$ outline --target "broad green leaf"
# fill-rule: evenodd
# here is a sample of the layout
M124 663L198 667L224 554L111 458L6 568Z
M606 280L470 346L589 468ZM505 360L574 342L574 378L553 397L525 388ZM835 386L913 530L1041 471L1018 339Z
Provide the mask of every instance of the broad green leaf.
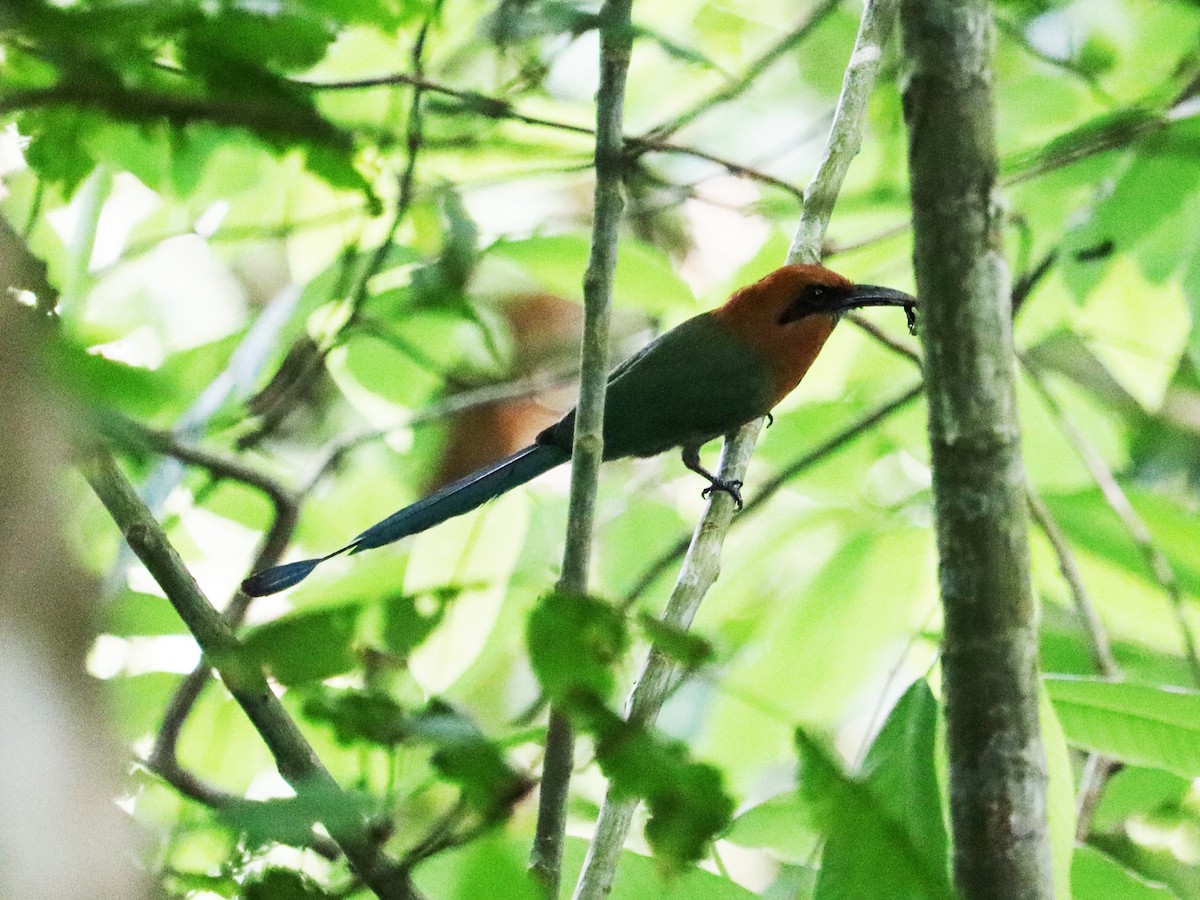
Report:
M768 696L770 711L731 692L715 693L699 752L721 761L735 785L750 791L758 768L776 763L792 742L791 723L798 721L816 729L833 728L848 705L879 690L902 650L935 612L936 581L932 542L928 529L867 521L860 506L813 510L809 493L822 490L823 476L815 487L799 486L796 495L775 497L784 519L763 520L759 531L751 521L731 533L722 561L722 575L704 609L728 609L723 629L703 626L732 658L723 675L730 683L747 688L751 697ZM857 497L862 487L856 484L847 489ZM788 685L783 693L770 686Z
M1078 678L1046 677L1045 685L1068 740L1074 745L1137 765L1159 768L1190 778L1200 777L1200 694L1178 689Z
M628 647L629 637L627 627L619 611L609 603L593 597L551 593L544 596L528 618L527 633L531 665L543 688L551 698L565 700L575 693L584 693L603 700L611 695L615 683L613 669Z
M309 847L313 838L312 827L314 823L323 823L331 831L360 822L373 805L369 798L344 792L334 784L316 783L301 789L294 797L256 801L241 801L216 809L217 815L243 834L247 843L253 847L279 843L300 847Z
M644 836L665 870L678 871L702 858L712 841L729 826L735 802L725 791L720 769L691 759L685 743L661 736L643 724L627 721L608 709L586 685L577 684L558 705L568 713L577 729L593 737L596 759L614 794L643 799L650 813Z
M308 719L330 725L339 743L347 745L362 741L387 747L398 742L403 734L405 711L391 695L378 690L337 689L322 687L304 700L303 711Z
M292 685L316 681L349 671L356 665L358 658L352 647L362 609L362 604L346 604L327 608L305 608L258 627L247 635L242 645L246 659L264 666L272 676L282 683Z
M1108 561L1142 577L1153 580L1149 567L1141 550L1104 499L1099 489L1067 494L1047 495L1045 499L1059 524L1073 542ZM1155 544L1167 557L1177 577L1189 593L1200 597L1200 557L1193 550L1200 545L1200 519L1167 496L1127 488L1126 492L1135 509L1148 526Z
M665 874L656 859L630 851L626 851L621 854L611 900L645 900L650 897L659 900L751 900L755 893L717 874L693 866L675 873ZM571 877L580 868L588 843L580 838L567 837L564 846L564 871Z
M465 589L455 585L417 595L405 594L385 599L381 605L383 617L382 635L385 646L393 654L400 658L405 658L429 636L443 620L447 608Z
M507 815L515 803L531 790L533 782L510 765L496 743L488 739L469 718L444 701L435 699L405 723L406 736L427 741L436 748L432 760L434 766L445 778L459 787L464 801L488 821L495 821Z
M326 892L311 878L299 871L278 867L272 867L264 870L244 885L240 895L245 900L327 900L334 900L339 894Z
M713 646L704 638L672 625L668 625L648 614L644 613L638 616L639 625L658 652L689 669L695 669L712 660L715 654Z
M1113 262L1099 282L1087 295L1073 322L1075 328L1087 336L1089 348L1119 383L1147 409L1156 410L1161 405L1166 388L1188 343L1190 320L1187 301L1178 282L1174 280L1156 284L1150 281L1129 256L1121 255ZM1145 297L1144 302L1132 302Z
M814 817L812 805L795 790L772 797L740 813L723 836L724 840L747 848L766 848L787 861L808 861L823 839L820 824Z
M163 404L171 399L170 384L156 373L107 358L80 347L67 337L52 332L49 339L43 346L42 362L45 374L52 384L74 400L92 408L92 413L102 420L109 408L145 415L153 414Z
M508 592L508 588L527 529L528 499L516 490L478 510L449 521L412 539L409 559L404 575L405 592L416 593L443 588L448 582L463 589L446 611L439 626L413 650L408 668L424 689L431 694L442 694L470 668L488 641Z
M916 681L899 701L869 751L860 777L849 777L827 751L800 729L796 735L801 756L800 791L822 818L827 836L815 893L817 900L872 897L885 884L890 898L954 898L947 870L947 842L934 762L937 704L925 681Z
M1179 896L1167 887L1149 882L1094 847L1084 845L1077 848L1071 870L1073 896L1078 900L1151 900L1175 900Z
M620 242L613 291L614 304L636 307L652 313L695 306L695 299L689 287L679 276L668 258L660 251L641 242L628 239ZM565 234L553 236L528 238L522 241L499 241L486 252L516 265L542 289L565 298L580 298L589 251L589 241L582 235Z
M121 636L175 634L185 633L186 629L172 605L165 597L125 590L104 606L104 628L107 632Z
M539 900L543 896L527 871L529 837L494 831L465 846L440 854L421 864L415 872L416 884L426 895L444 900ZM656 860L627 850L621 855L610 900L752 900L757 894L721 876L695 867L670 875L664 875ZM574 884L587 850L588 842L581 838L568 836L564 841L563 862L564 893Z
M1093 816L1092 827L1093 832L1113 831L1123 826L1126 820L1136 815L1151 815L1160 809L1177 805L1189 791L1191 784L1190 780L1166 771L1126 765L1109 778Z

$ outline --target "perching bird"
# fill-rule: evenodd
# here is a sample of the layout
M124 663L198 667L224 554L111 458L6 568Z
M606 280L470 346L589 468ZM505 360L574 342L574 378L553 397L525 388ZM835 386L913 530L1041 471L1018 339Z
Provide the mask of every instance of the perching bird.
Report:
M684 465L709 480L704 495L714 490L728 492L741 507L740 482L723 482L700 465L699 448L712 439L731 434L751 420L767 415L801 381L844 311L867 306L897 306L905 308L912 329L917 299L897 290L870 285L857 285L820 265L789 265L734 293L723 306L695 317L667 332L615 369L609 377L604 420L604 461L628 456L649 457L679 446ZM256 573L244 581L241 588L250 596L266 596L297 584L320 563L344 552L355 553L390 543L467 512L570 459L576 413L572 411L538 435L533 445L459 480L402 509L359 534L352 542L323 557L285 564Z

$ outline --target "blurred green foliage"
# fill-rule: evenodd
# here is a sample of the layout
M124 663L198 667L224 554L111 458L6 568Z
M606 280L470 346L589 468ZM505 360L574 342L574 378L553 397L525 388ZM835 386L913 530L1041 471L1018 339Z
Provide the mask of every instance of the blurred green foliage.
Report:
M693 638L638 620L661 609L677 560L621 610L616 605L691 528L702 508L698 483L673 458L609 464L602 475L592 598L551 597L565 518L564 484L553 477L399 546L330 564L290 595L251 607L244 654L269 672L318 753L355 800L288 796L260 742L226 694L210 686L181 730L180 763L221 789L256 798L220 811L191 800L142 767L129 776L129 814L149 837L146 862L167 895L281 898L362 895L343 865L311 851L313 820L364 812L391 825L382 838L431 898L537 897L523 862L533 825L542 693L566 703L585 736L570 810L573 834L588 833L607 778L649 806L624 855L613 897L945 897L948 889L936 654L939 624L924 413L911 403L789 480L760 511L736 521ZM296 557L326 552L426 490L462 427L449 412L489 390L538 375L558 386L573 361L573 318L588 248L596 6L565 1L287 0L278 3L18 0L0 7L3 214L59 292L47 366L80 417L126 437L140 423L267 473L301 493ZM1042 609L1048 744L1071 746L1051 767L1060 896L1200 898L1199 699L1180 624L1200 633L1200 241L1200 6L1179 0L997 2L996 82L1009 257L1018 278L1052 258L1017 314L1025 465L1063 531L1121 668L1121 685L1096 677L1090 644L1050 543L1034 532L1034 578ZM639 2L625 125L635 143L626 164L627 214L616 281L617 357L781 263L802 188L815 168L857 22L856 3L832 6L803 40L745 85L741 74L806 16L790 3ZM80 559L114 585L91 666L109 690L111 727L140 757L158 729L178 674L198 661L151 583L119 557L96 502L71 480ZM905 150L898 86L905 65L892 47L828 240L829 265L857 280L911 288ZM174 471L137 441L119 445L209 597L226 602L275 512L259 489L201 464ZM846 323L760 443L744 493L916 381L912 364ZM617 713L651 642L688 669L654 730L626 724ZM1089 441L1178 582L1178 602L1061 427L1064 414ZM1072 859L1073 802L1085 749L1120 762ZM523 323L512 303L534 293L562 299ZM696 108L695 118L667 137L653 130ZM901 341L904 322L879 312L871 318ZM586 842L569 839L567 868L578 867ZM417 79L414 44L427 27Z

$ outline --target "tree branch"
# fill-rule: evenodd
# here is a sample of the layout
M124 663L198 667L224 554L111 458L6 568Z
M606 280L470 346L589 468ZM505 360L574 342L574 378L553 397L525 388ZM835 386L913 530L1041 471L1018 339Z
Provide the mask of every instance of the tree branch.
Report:
M600 83L598 91L595 154L596 179L593 228L590 257L584 280L584 328L581 351L581 386L575 421L567 528L562 571L556 591L579 596L587 592L596 493L603 454L603 422L607 384L610 305L617 255L618 232L623 206L621 181L624 162L623 113L625 86L632 47L631 0L605 0L600 12ZM564 713L552 706L550 711L535 838L531 853L531 869L549 897L557 897L560 890L562 845L565 832L565 811L573 761L574 736Z
M210 604L162 530L107 451L92 448L81 463L83 473L121 530L128 544L162 588L178 614L270 750L282 777L299 793L316 789L332 798L343 796L340 789L270 688L261 670L247 665L239 657L239 643L230 628ZM365 820L358 816L333 815L324 823L357 875L381 898L411 900L417 896L406 876L376 850Z
M594 138L596 131L593 127L532 115L519 111L507 100L467 90L459 89L407 73L392 73L385 75L341 82L304 83L313 90L357 90L404 84L459 100L466 110L488 118L514 121L533 126L548 128ZM684 155L710 162L723 168L731 174L779 188L799 197L799 191L790 183L749 166L694 148L657 138L651 135L639 136L624 136L623 141L624 152L637 154L656 152Z
M817 261L833 205L852 159L860 147L866 104L895 15L896 0L867 0L820 167L805 193L805 201L787 262ZM733 500L727 496L714 494L695 532L667 608L666 620L685 628L718 574L723 541L733 516ZM602 900L611 892L621 851L637 801L609 790L604 800L597 827L574 894L575 900ZM647 724L653 723L678 667L652 652L629 702L631 714ZM719 477L724 480L742 480L763 423L760 419L743 427L724 447Z
M1054 896L1046 798L1047 773L1039 726L1036 614L1029 572L1028 517L1017 418L1007 269L1001 251L999 207L993 194L996 178L991 62L992 28L987 0L903 0L904 57L911 66L904 93L915 238L914 261L922 313L940 581L945 616L943 660L955 881L965 900L1016 897L1049 900Z

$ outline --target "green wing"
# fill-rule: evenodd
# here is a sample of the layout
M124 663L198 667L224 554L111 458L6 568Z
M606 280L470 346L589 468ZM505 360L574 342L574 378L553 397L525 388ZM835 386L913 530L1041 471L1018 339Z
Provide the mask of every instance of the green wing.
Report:
M770 396L769 378L757 353L724 330L710 314L702 314L664 334L618 368L610 376L605 415L605 457L650 456L678 446L697 446L731 431L764 412Z

